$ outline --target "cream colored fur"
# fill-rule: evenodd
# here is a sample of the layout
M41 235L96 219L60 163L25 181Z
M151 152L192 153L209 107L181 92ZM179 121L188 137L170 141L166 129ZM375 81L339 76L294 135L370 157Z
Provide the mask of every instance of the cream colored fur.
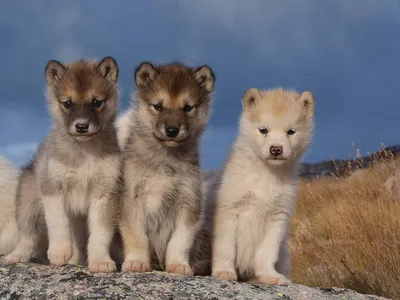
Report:
M233 280L241 280L265 284L290 284L290 258L287 244L291 218L296 198L296 170L302 156L309 144L312 136L313 124L314 98L310 92L298 93L281 89L266 91L249 89L243 97L244 110L240 120L240 132L224 170L215 199L212 275L218 278ZM282 154L278 157L286 160L273 160L270 152L271 146L282 146ZM269 131L265 135L259 131L263 126ZM291 128L296 132L291 135L287 133Z
M7 254L13 250L18 240L18 233L17 224L15 216L15 200L19 174L20 174L20 170L4 157L0 155L0 255L4 255Z

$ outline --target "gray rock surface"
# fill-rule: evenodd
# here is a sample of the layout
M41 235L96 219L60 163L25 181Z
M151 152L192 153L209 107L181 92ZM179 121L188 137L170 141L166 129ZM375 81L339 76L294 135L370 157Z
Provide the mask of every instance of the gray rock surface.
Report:
M232 299L261 299L265 300L274 299L286 300L293 299L305 300L340 299L385 299L379 297L359 294L350 290L334 288L320 289L298 285L282 286L261 286L213 279L209 277L186 277L157 272L138 274L115 273L111 274L90 274L86 268L74 266L54 267L34 263L28 264L6 265L0 257L0 299L150 299L154 300L163 299L211 299L215 300Z

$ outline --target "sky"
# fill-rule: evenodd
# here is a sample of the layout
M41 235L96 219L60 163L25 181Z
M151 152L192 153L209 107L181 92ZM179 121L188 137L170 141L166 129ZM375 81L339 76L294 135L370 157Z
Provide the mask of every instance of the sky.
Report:
M216 78L212 116L201 142L202 168L214 169L222 166L237 135L238 120L241 112L241 97L249 86L264 89L279 87L313 91L316 102L315 122L316 129L311 147L303 161L312 162L334 158L352 158L357 148L364 154L378 150L383 142L387 146L400 144L400 0L283 0L156 0L140 1L120 0L116 1L98 0L85 1L75 0L65 1L22 0L18 1L2 1L0 5L0 84L0 153L19 166L31 158L37 146L48 134L51 124L44 96L45 81L44 70L48 60L53 59L66 62L83 58L100 59L110 54L117 60L120 70L121 99L120 111L130 106L129 96L134 87L133 71L143 59L157 64L176 60L193 65L210 65L214 71Z

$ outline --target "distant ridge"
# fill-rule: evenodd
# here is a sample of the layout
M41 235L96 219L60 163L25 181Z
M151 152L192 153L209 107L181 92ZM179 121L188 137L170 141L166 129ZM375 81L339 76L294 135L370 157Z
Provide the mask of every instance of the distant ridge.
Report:
M345 174L347 170L351 169L362 168L368 168L371 164L373 160L379 159L390 156L399 157L400 155L400 144L392 146L381 148L381 149L369 155L363 156L353 159L339 159L334 161L332 160L328 160L315 163L305 163L301 164L300 172L300 176L306 178L312 179L316 177L337 175L341 175Z
M384 147L377 151L368 155L353 159L348 159L329 160L313 163L302 163L299 171L301 177L311 179L318 177L323 177L337 175L341 175L345 174L349 169L360 168L368 168L372 163L373 159L378 159L389 156L400 157L400 144L388 147ZM203 171L203 178L205 179L209 178L215 174L217 170L209 170L207 171Z

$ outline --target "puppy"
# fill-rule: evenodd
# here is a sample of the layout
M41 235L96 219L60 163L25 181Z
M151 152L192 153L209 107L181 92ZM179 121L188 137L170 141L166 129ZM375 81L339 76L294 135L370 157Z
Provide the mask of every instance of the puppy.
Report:
M93 272L113 272L116 268L115 263L110 257L109 250L111 241L117 226L118 200L116 191L122 167L122 158L118 144L114 123L118 106L118 67L115 60L109 56L99 61L80 60L66 64L53 60L48 62L45 70L48 104L53 123L51 132L39 148L33 160L23 168L17 192L17 218L20 236L16 249L5 258L8 263L27 262L48 237L48 247L47 256L51 264L57 265L82 263L86 258L85 250L87 245L87 256L89 270Z
M256 283L281 285L290 283L290 258L287 244L291 217L296 198L297 170L301 159L311 141L313 130L314 96L307 91L300 94L292 90L276 89L264 91L252 88L247 90L242 99L243 111L240 121L239 134L218 183L209 193L214 200L209 205L215 205L213 220L212 276L223 279L240 280Z
M125 185L120 226L124 250L124 260L122 271L144 272L154 269L185 275L202 274L207 271L206 253L210 251L207 245L207 236L203 228L203 209L199 160L199 139L208 121L215 77L211 68L207 66L193 68L177 63L155 66L147 62L142 62L135 72L136 91L132 110L127 112L124 118L129 118L130 122L124 121L119 124L130 125L124 141L120 141L124 146L124 181Z

